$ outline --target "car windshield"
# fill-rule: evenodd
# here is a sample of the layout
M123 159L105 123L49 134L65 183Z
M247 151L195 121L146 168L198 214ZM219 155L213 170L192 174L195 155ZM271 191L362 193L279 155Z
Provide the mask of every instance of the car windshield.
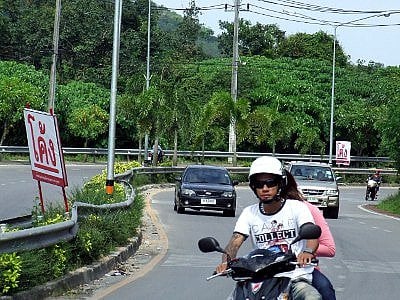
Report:
M292 167L290 172L295 178L300 179L316 180L323 181L334 181L333 175L330 168L326 167L314 166L296 165Z
M232 183L231 182L228 173L222 170L214 169L189 169L185 174L183 180L184 182L197 183L209 183L224 184L228 185Z

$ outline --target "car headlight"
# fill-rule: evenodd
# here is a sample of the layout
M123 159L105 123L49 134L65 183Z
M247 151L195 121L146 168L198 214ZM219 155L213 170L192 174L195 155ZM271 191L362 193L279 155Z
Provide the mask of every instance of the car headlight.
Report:
M337 196L338 194L338 190L334 189L328 189L330 190L326 190L325 194L328 196Z
M233 197L233 192L225 192L221 195L224 197L230 198Z
M190 197L195 196L195 192L193 190L189 189L182 189L182 195L188 196Z

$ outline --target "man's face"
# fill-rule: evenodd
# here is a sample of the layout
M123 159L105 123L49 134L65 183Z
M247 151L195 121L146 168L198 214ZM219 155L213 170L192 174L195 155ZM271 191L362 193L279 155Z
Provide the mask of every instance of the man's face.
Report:
M279 181L277 177L275 175L264 173L260 173L262 174L257 174L255 177L254 185L256 192L257 195L261 201L264 200L269 200L276 196L278 192L279 185Z

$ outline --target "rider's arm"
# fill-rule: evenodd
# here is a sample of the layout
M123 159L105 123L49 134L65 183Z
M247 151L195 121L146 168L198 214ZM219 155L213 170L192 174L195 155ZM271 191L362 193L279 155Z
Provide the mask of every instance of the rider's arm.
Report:
M327 257L333 257L336 251L334 239L329 227L322 213L319 208L308 202L305 202L311 213L314 219L316 225L320 226L321 230L321 235L319 239L318 238L319 245L315 254L316 256Z
M235 258L240 247L242 245L246 238L244 235L236 232L234 232L228 244L225 249L230 258ZM222 263L217 266L216 271L218 273L222 272L227 268L227 264L228 258L226 254L223 254L222 259Z
M246 238L243 234L236 232L234 232L232 236L230 241L226 247L225 250L229 255L231 258L235 258L240 247L242 245Z
M298 254L297 259L298 263L300 263L300 265L303 265L311 263L312 259L315 257L315 253L318 247L318 241L317 239L313 239L311 240L307 240L306 242L306 246L300 254Z

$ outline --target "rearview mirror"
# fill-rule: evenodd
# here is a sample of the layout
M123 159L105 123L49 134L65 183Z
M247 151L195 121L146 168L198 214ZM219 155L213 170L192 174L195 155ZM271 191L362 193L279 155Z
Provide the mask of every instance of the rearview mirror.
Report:
M320 226L311 223L307 223L303 225L302 225L299 231L299 234L291 244L293 244L301 240L308 239L318 239L321 235L321 230Z
M220 246L218 242L215 238L211 237L207 237L200 239L198 242L198 246L200 250L201 251L206 253L208 252L212 252L217 251L222 253L226 253L225 252Z

